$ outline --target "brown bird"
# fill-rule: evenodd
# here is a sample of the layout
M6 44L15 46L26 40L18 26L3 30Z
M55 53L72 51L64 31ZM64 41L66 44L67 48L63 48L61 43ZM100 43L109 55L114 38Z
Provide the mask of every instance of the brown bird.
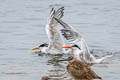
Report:
M43 76L41 80L51 80L49 77L45 76Z
M67 70L70 75L76 80L88 80L97 79L101 79L102 80L102 78L97 75L89 66L86 62L78 60L71 56L72 57L68 57L68 60L69 64L67 66Z

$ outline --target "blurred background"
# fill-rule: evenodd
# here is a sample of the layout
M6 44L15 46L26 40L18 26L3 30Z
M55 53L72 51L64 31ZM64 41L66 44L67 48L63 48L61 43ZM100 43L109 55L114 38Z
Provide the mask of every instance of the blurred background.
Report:
M100 64L92 66L95 72L103 78L103 80L119 80L120 68L120 14L120 0L0 0L0 80L40 80L42 76L46 75L54 78L58 80L68 80L63 76L65 71L66 66L67 62L58 63L54 62L56 58L61 58L61 56L39 56L36 54L30 51L30 48L37 46L42 43L44 42L48 42L48 41L45 30L45 25L47 21L47 18L52 7L58 8L62 6L64 6L65 7L64 14L65 15L63 19L66 23L68 23L74 27L80 32L87 42L88 45L93 53L98 57L105 56L103 55L110 54L114 54L114 56L108 60L111 64Z

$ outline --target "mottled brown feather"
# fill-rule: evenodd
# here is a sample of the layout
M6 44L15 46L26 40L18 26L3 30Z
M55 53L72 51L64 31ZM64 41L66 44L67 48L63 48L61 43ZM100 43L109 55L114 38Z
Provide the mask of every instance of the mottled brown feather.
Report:
M73 61L67 65L67 70L70 75L77 80L81 79L85 79L89 80L99 78L97 79L101 79L101 77L100 77L91 69L87 63L79 61L75 59L73 60L75 61Z

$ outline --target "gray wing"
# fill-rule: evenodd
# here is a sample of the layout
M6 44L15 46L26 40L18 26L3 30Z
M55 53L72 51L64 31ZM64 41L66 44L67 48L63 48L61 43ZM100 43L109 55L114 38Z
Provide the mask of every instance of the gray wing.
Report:
M54 17L58 19L61 19L63 16L64 11L63 13L64 7L62 7L56 10L52 9L50 13L50 18L49 16L48 23L46 25L46 32L48 36L49 42L49 47L48 45L49 52L54 51L55 52L59 52L63 50L63 49L60 48L60 46L63 46L64 42L62 38L61 39L60 31L59 33L57 26L58 28L58 23L54 18Z
M63 28L61 28L61 32L64 37L68 42L72 43L76 43L80 41L81 40L81 36L78 31L77 31L71 26L62 21L62 20L55 18L56 21L61 24Z
M91 54L88 46L85 40L80 34L77 30L74 30L76 29L71 26L62 21L62 20L55 18L56 21L62 25L61 32L64 38L69 42L75 44L79 46L83 52L83 59L89 63L90 62L95 60L96 58Z
M96 59L90 52L90 50L85 40L82 38L81 41L81 49L83 52L83 58L87 63L91 63L95 61Z
M50 14L48 19L48 23L49 25L53 25L54 23L54 25L58 24L57 21L52 17L58 18L56 19L61 19L64 15L62 14L64 14L63 10L64 12L64 7L62 7L56 10L53 8L51 9Z

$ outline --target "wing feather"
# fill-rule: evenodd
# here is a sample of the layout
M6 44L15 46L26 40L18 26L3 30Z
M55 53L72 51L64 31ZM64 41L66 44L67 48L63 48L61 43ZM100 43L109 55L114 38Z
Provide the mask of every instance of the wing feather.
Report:
M81 62L76 60L76 61L73 62L68 64L67 66L67 70L74 78L79 79L89 79L90 80L95 78L99 78L99 76L90 68L86 62Z
M80 32L78 32L71 26L62 21L62 20L55 18L56 21L61 24L63 28L62 27L61 32L64 37L68 42L72 43L76 43L80 41L81 39L81 35L78 33Z
M64 50L59 47L62 46L63 46L64 42L62 38L61 37L60 32L58 30L58 23L54 18L54 17L58 19L61 19L64 15L62 14L64 14L63 10L64 12L64 7L62 7L56 10L53 8L52 9L49 16L48 23L46 25L46 32L48 36L49 42L49 47L48 45L49 52L54 51L55 52L59 52Z
M66 23L59 19L55 18L55 20L59 23L60 23L61 26L62 24L61 33L66 40L70 43L71 43L75 44L79 46L83 52L83 59L89 63L89 62L94 61L97 59L91 54L88 46L85 40L80 34L77 30L74 30L76 29Z
M56 10L53 8L51 9L50 14L48 20L48 24L51 25L55 24L53 25L58 24L54 18L52 17L58 18L56 19L61 19L64 15L62 14L64 14L63 10L64 12L64 7L62 7Z

